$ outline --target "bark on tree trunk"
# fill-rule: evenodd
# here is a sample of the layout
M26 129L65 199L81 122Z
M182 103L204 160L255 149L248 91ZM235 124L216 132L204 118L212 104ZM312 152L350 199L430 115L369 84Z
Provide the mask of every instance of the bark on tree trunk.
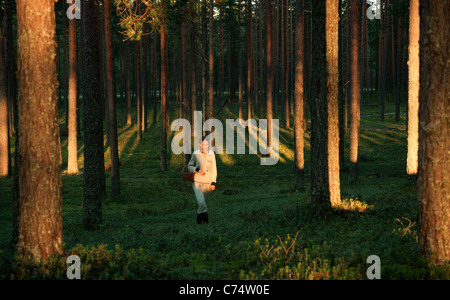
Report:
M32 2L24 0L17 0L18 52L17 62L18 68L17 72L19 92L18 103L20 132L18 137L20 150L19 178L20 184L19 199L19 230L18 251L21 258L33 260L37 262L47 260L51 257L60 253L63 240L62 219L61 175L57 93L58 86L55 57L56 53L54 0L37 0Z
M104 21L105 31L106 70L108 103L109 133L111 166L111 198L115 198L119 196L121 191L120 180L120 169L118 147L117 125L116 110L116 93L115 70L113 48L113 41L111 19L111 0L104 0L104 7L105 11L104 13L105 17Z
M161 53L161 118L161 144L160 163L160 167L162 171L167 171L167 130L166 126L167 110L168 86L168 60L167 37L167 5L164 0L162 3L160 36L161 42L160 41Z
M326 10L326 53L328 77L327 81L328 123L328 166L330 199L331 205L337 204L340 200L340 177L339 154L339 108L338 97L339 79L338 56L339 40L338 42L339 26L339 3L334 0L328 0Z
M126 87L126 91L127 111L127 125L132 125L131 103L131 83L130 62L130 55L129 46L130 42L127 40L125 43L125 67Z
M419 51L420 27L419 4L419 0L411 0L410 5L409 41L409 60L408 64L409 68L408 79L409 77L408 96L408 142L407 165L407 175L412 179L417 178L418 166L419 129L419 93L420 85L419 78L420 66Z
M295 38L296 42L295 57L295 95L294 118L294 131L295 153L295 189L300 189L301 191L304 187L304 149L303 112L303 90L304 92L303 83L304 49L304 0L297 0L296 7L296 21Z
M350 87L351 109L350 145L350 161L349 176L351 182L356 183L358 179L358 154L359 142L360 120L360 80L358 64L358 51L359 47L358 40L358 34L359 30L358 25L358 1L350 1L350 36L351 42L350 65Z
M267 68L266 73L267 87L267 91L266 95L267 99L267 118L268 122L267 129L267 147L271 148L271 143L273 111L273 82L274 78L273 57L273 51L272 22L272 5L271 0L265 0L266 18L266 62Z
M3 32L3 15L0 11L0 176L6 176L10 174L10 150L9 127L9 109L7 93L7 88L5 56L5 47Z
M239 90L238 99L239 97L238 113L239 119L243 119L243 87L242 68L242 52L241 31L241 27L242 19L241 14L242 16L241 9L241 0L239 0L238 3L238 80Z
M344 119L345 112L345 108L344 77L344 73L343 44L344 46L343 39L342 4L342 0L339 0L339 17L340 15L339 24L339 30L338 37L339 41L338 60L339 78L338 89L339 123L339 161L340 169L343 169L345 164L344 162L345 160L344 152L345 148L344 146L345 134L345 117Z
M84 114L83 112L84 134L84 189L83 212L83 222L88 228L102 223L102 199L105 194L104 157L102 110L103 101L100 89L101 81L99 81L101 64L101 53L99 48L98 37L101 33L98 7L94 1L81 1L83 14L82 23L82 32L83 36L81 48L84 50L83 59L83 71L81 74Z
M420 64L420 107L419 114L420 124L418 196L419 208L419 219L418 226L420 252L428 258L431 262L441 264L450 261L450 195L449 190L450 166L450 128L449 124L450 108L449 88L450 72L448 61L448 54L450 50L450 36L448 30L450 23L449 19L446 15L450 8L449 1L435 1L425 0L421 1L420 30L422 32ZM416 16L416 8L414 4L412 13ZM419 23L418 19L414 20Z
M142 138L142 105L141 100L142 102L141 83L141 42L141 40L134 41L134 57L135 85L136 97L137 129L137 139L140 141Z
M247 0L247 33L246 31L247 38L247 96L247 118L250 119L252 118L252 113L253 91L253 80L252 82L253 76L253 43L252 45L253 37L253 29L252 6L252 0Z
M182 15L183 19L181 25L181 48L182 54L181 52L182 64L181 68L182 84L182 94L183 114L183 118L189 121L191 113L190 110L189 94L188 89L189 89L188 82L188 73L187 66L188 68L187 57L187 27L186 12L184 11ZM190 159L190 155L186 152L184 155L184 166L188 163ZM185 141L189 140L190 133L189 131L185 130Z
M311 163L310 192L310 203L316 211L326 210L340 200L339 159L339 138L338 115L338 30L339 23L338 2L332 0L312 2L313 33L313 65L314 73L311 103L311 119L312 123L311 136Z
M208 72L208 104L207 108L208 110L207 115L207 119L211 119L214 118L214 66L213 37L214 39L213 30L213 16L214 4L214 0L210 0L209 11L209 39L208 44L209 42L209 56L208 61L209 65Z
M78 150L77 143L77 96L78 73L77 66L77 34L76 19L71 19L69 22L69 77L68 106L69 111L68 116L68 168L67 170L68 174L78 174L78 159L77 154ZM72 1L71 5L74 5L75 1Z

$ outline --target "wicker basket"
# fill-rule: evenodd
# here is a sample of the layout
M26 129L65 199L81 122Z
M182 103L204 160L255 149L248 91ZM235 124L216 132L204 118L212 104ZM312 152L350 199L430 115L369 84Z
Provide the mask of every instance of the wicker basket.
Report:
M185 165L182 170L182 177L184 181L193 181L194 175L194 173L189 172L187 168L187 165Z

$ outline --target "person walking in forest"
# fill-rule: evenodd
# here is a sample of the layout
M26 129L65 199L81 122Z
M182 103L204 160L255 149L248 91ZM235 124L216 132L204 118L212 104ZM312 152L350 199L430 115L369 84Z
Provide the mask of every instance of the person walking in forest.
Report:
M209 193L215 190L215 187L217 175L217 171L215 155L214 151L210 150L208 140L204 137L201 138L201 149L193 152L190 160L187 166L189 171L194 174L192 184L195 196L198 204L197 217L197 224L208 223L207 204Z

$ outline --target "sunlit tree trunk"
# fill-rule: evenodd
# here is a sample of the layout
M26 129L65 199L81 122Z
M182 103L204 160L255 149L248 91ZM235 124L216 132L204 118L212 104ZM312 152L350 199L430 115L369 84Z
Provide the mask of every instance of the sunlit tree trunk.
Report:
M358 1L354 0L350 2L350 9L349 13L351 46L350 51L350 91L351 107L350 124L351 122L350 131L350 164L349 173L350 181L357 182L358 178L358 154L359 142L360 120L360 80L358 62L359 51L358 34L359 30L358 25Z
M61 176L59 133L57 97L57 89L58 85L55 59L56 53L54 0L36 0L32 2L24 0L17 0L18 55L17 62L19 125L20 131L18 135L20 151L19 179L20 183L19 199L19 230L18 251L21 258L30 259L36 261L47 261L50 257L60 253L63 240L62 217Z
M343 55L344 51L343 34L343 29L342 0L339 0L339 13L340 17L339 22L339 34L338 32L339 46L338 54L339 56L338 60L339 78L338 98L339 108L339 153L340 169L343 169L344 165L344 152L345 148L344 144L345 134L345 96L344 87L345 83L344 68L344 60Z
M9 128L9 112L8 105L6 72L5 55L4 51L5 47L3 32L3 14L4 13L0 12L0 176L6 176L10 174L10 151Z
M5 176L9 175L10 150L9 143L9 102L7 92L7 71L5 59L5 41L3 33L3 13L0 12L0 176Z
M14 5L16 4L12 1L8 1L10 2L5 2L4 8L5 28L5 56L6 62L7 82L8 86L7 89L9 105L8 104L9 118L9 134L11 138L14 131L17 130L16 114L17 116L17 103L16 98L17 94L16 69L14 45L13 15Z
M103 101L100 89L101 81L99 81L101 64L101 53L99 47L98 38L101 33L99 8L95 1L90 0L88 1L82 1L81 10L83 13L81 20L83 37L81 47L83 50L83 66L81 76L83 99L84 147L84 189L83 212L83 222L88 227L102 223L102 199L105 194L104 158L102 110Z
M338 56L339 43L338 39L339 33L339 5L338 1L332 0L327 0L326 17L326 57L328 77L327 81L328 123L328 167L329 179L330 201L332 206L340 201L340 176L339 153L339 108L338 97L339 79Z
M68 174L78 174L78 157L77 153L78 149L77 144L77 96L77 83L78 85L77 76L78 71L77 68L77 36L76 19L71 19L69 22L69 78L68 101L68 110L69 108L68 117L68 168L67 170ZM73 5L75 1L72 1L71 5Z
M407 164L407 175L413 178L417 176L418 167L419 127L419 89L420 85L419 78L420 65L419 54L420 25L419 6L419 0L410 0L410 10L409 33L409 57L408 68L409 72L408 76L409 80L408 91L408 141Z
M450 20L446 14L450 9L450 1L439 1L425 0L421 1L420 30L422 32L420 64L420 102L419 117L420 123L418 189L419 217L418 227L420 251L432 262L442 264L450 261L450 193L449 188L450 166L450 128L449 124L450 108L450 89L449 85L450 75L450 67L448 61L448 54L450 50L450 35L448 29L450 25ZM416 15L416 3L414 3L412 13ZM414 25L413 30L419 30Z
M297 0L296 7L296 20L295 39L296 43L295 54L295 92L294 121L295 160L295 189L304 189L304 149L303 112L303 93L304 89L303 86L304 46L304 0Z
M68 68L68 62L67 64L68 59L67 42L68 44L67 35L67 19L65 15L63 15L63 27L62 44L63 52L62 50L61 71L61 78L62 82L61 86L62 90L62 94L64 97L64 114L65 120L64 129L68 131L69 113L68 90L68 80L69 76L67 66ZM65 13L66 9L66 0L63 3L63 10Z
M333 204L340 200L339 159L339 139L338 106L338 35L339 23L338 2L331 0L313 1L312 13L313 23L313 67L314 71L313 82L313 96L311 100L311 165L310 190L310 203L316 209L320 210L327 209Z

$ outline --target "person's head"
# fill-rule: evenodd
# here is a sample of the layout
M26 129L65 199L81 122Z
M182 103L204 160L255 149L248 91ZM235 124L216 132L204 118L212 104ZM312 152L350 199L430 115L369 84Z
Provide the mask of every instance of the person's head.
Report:
M209 143L207 138L205 137L207 136L203 136L201 139L201 150L203 153L207 153L209 149Z

